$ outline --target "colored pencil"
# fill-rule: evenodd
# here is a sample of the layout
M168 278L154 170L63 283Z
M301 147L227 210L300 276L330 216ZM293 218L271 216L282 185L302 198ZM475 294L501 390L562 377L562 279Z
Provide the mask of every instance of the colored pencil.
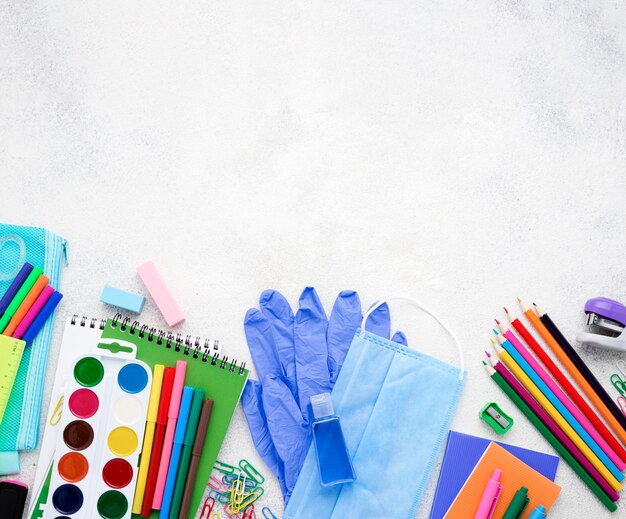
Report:
M500 362L495 362L495 367L485 364L485 368L488 374L507 395L524 415L528 418L535 427L556 450L559 455L563 458L609 511L615 511L617 507L614 501L619 500L619 496L607 483L565 434L559 429L557 425L535 401L532 397L506 369Z
M142 448L142 453L139 466L132 508L132 514L141 514L143 502L146 486L151 452L154 440L154 436L165 370L164 366L157 363L154 367L152 384L150 392L144 437Z
M604 403L613 416L619 423L623 430L626 431L626 418L620 411L616 404L578 354L548 315L542 311L533 303L535 311L540 319L554 338L559 344L565 353L576 366L580 372L595 391L598 396Z
M508 310L504 308L506 314L515 330L520 334L526 343L540 359L552 375L558 382L572 400L593 425L599 433L612 448L622 461L626 463L626 450L595 412L547 353L544 350L533 336L519 319L511 316Z
M528 376L524 372L515 361L501 346L494 344L498 356L505 365L516 377L559 426L604 478L614 490L620 491L622 486L612 473L607 469L597 456L585 443L578 434L561 415L547 398L542 393Z
M0 316L2 316L17 293L33 269L33 265L27 262L22 266L22 267L5 293L0 301Z
M518 298L521 307L524 314L528 319L533 327L541 336L559 360L593 404L623 444L626 444L626 432L621 426L604 403L598 396L576 366L566 354L536 314Z
M512 332L504 327L500 322L496 321L503 334L498 336L501 340L503 347L509 351L521 367L530 375L528 371L508 348L513 348L515 352L528 367L552 393L553 397L565 407L571 419L561 413L576 430L587 444L600 458L619 480L621 478L616 474L616 470L620 474L625 470L626 466L587 419L569 399L547 373L531 355ZM613 471L602 456L608 457L615 468ZM553 399L544 392L548 398ZM508 342L509 346L503 343ZM558 410L558 405L554 402Z
M167 421L167 418L175 375L175 369L171 367L166 367L164 373L159 405L152 449L150 456L150 462L141 512L141 517L149 517L151 512L152 504L156 485Z
M622 481L625 477L622 473L607 455L591 437L546 383L541 378L520 353L516 349L509 340L507 340L500 335L496 335L502 347L542 393L550 402L578 435L618 481Z

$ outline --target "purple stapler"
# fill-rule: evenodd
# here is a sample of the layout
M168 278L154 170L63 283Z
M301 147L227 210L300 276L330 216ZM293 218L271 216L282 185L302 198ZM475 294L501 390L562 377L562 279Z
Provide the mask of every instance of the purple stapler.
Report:
M576 338L577 342L585 343L594 346L620 351L626 351L626 306L609 298L601 297L588 300L585 305L584 310L587 315L587 324L591 332L580 333Z

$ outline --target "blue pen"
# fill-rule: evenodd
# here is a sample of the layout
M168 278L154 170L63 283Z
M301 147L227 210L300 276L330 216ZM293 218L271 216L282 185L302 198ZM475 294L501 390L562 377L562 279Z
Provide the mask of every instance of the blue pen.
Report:
M21 340L25 341L27 344L31 342L39 332L58 304L63 296L59 291L55 291L24 334Z
M546 518L546 509L543 505L539 505L531 514L528 519L542 519Z
M618 481L624 480L624 475L576 419L532 368L511 343L502 336L498 334L498 340L502 339L502 346L545 396L554 406L563 417Z
M170 511L178 466L191 406L194 391L194 387L184 386L177 424L176 426L169 466L167 473L159 517L167 519Z
M0 316L5 312L14 297L23 284L26 279L30 273L33 269L33 265L29 263L25 263L22 267L13 281L0 301Z

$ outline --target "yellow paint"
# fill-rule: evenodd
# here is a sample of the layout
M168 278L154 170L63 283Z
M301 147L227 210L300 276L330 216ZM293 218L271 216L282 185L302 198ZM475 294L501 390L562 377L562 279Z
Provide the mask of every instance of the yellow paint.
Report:
M131 429L127 427L118 427L109 433L108 442L108 447L112 453L118 456L125 457L130 455L137 449L138 443L138 439L136 433Z

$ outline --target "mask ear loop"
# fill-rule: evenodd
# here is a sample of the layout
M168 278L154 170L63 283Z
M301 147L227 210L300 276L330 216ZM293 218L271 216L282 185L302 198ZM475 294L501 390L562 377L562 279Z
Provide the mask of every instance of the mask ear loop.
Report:
M402 301L408 303L424 312L435 320L447 333L453 340L457 349L459 356L460 365L459 380L463 380L465 373L465 364L464 360L463 349L459 340L455 333L439 318L431 311L423 305L412 298L404 297L393 297L389 298L383 299L374 304L364 315L361 324L361 328L360 335L362 339L365 335L365 327L367 320L372 313L383 304L395 301Z

